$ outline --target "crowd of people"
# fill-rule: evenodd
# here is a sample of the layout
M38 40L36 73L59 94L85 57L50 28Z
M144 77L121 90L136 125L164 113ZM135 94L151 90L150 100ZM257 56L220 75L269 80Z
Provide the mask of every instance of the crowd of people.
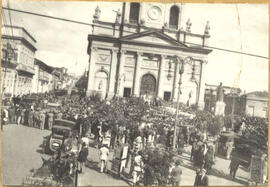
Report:
M124 168L130 167L129 173L132 177L133 184L137 186L143 178L144 185L152 185L156 183L160 185L180 185L182 172L181 161L177 158L183 153L185 145L191 145L192 147L190 159L197 169L194 186L208 186L208 175L214 163L214 159L217 151L217 146L216 139L209 143L204 121L180 115L180 124L177 129L176 135L176 148L173 147L174 135L174 125L175 123L173 114L163 109L160 102L154 102L144 101L143 98L115 98L109 101L102 101L94 97L60 97L52 93L47 93L38 95L26 96L19 98L16 102L12 101L5 102L7 107L2 107L2 125L6 125L10 123L43 129L51 129L55 119L64 119L76 122L82 143L78 159L80 172L84 172L85 162L87 161L89 140L93 136L100 153L100 172L106 172L110 150L115 150L124 145L128 145L127 159L124 167L119 166L118 172L120 176ZM155 158L156 154L147 152L150 147L154 149L161 145L164 146L164 150L158 152L164 152L163 161L165 165L163 170L154 168L157 163L149 159L150 155ZM171 157L164 156L169 152L175 155ZM234 178L236 171L230 173ZM163 177L167 178L161 182L159 180ZM233 162L231 168L236 168Z

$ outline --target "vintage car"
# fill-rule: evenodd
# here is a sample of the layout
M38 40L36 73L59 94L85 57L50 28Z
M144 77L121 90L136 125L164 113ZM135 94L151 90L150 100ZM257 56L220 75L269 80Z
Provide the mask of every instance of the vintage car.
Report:
M265 150L261 149L256 141L251 139L247 139L242 137L238 137L234 139L235 150L236 150L238 154L238 158L240 159L241 163L241 165L247 168L250 166L251 162L252 156L261 156L265 153L267 153L267 149Z
M62 148L66 151L64 152L71 152L74 147L76 140L77 131L76 128L76 123L72 121L66 120L57 119L56 121L55 119L52 129L52 133L46 141L45 149L45 153L56 152L61 148Z
M226 156L227 154L227 146L226 146L227 144L232 142L233 145L233 143L235 138L239 137L238 136L236 133L232 132L223 132L219 135L218 144L218 153L223 156Z
M48 103L47 106L49 109L56 109L60 107L62 105L58 103Z

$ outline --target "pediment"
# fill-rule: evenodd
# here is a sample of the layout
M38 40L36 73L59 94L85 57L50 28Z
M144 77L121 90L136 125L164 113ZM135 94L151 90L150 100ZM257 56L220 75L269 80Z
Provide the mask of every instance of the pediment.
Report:
M122 41L136 42L140 43L153 44L162 45L169 46L167 45L174 46L183 47L187 47L187 46L178 41L171 37L161 32L157 31L143 31L145 32L137 33L125 36L120 39Z
M143 36L138 38L134 38L134 39L130 41L136 41L140 42L153 43L158 44L169 45L173 44L170 41L166 40L163 39L156 36L157 35L151 34L153 35Z

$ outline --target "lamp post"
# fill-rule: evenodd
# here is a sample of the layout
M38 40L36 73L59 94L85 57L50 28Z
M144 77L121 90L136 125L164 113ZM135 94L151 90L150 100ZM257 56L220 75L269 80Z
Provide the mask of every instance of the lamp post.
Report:
M180 59L178 58L180 57L175 56L175 60L177 64L178 63L180 67L179 68L179 73L180 75L178 85L179 85L178 88L177 103L176 114L174 128L173 145L173 149L177 148L176 147L176 143L177 131L178 117L179 105L179 101L181 92L182 76L184 72L184 60Z

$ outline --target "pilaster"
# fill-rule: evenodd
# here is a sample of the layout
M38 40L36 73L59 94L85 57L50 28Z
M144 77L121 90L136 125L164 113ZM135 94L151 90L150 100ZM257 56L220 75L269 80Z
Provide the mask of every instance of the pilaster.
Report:
M135 79L133 89L133 95L138 97L140 94L140 80L141 74L140 70L142 61L142 55L143 53L141 52L137 52L136 64L135 71Z
M159 77L158 84L158 96L159 98L163 98L163 86L164 74L165 62L165 58L168 56L164 55L161 55L160 58L159 70L159 74L158 79Z
M116 74L117 68L117 57L118 49L115 49L111 50L111 62L110 67L109 84L109 88L108 97L111 98L115 95L116 91L116 86L117 78Z
M98 49L96 47L92 47L90 50L89 55L89 64L88 79L87 92L86 94L87 96L92 95L90 94L94 92L94 83L95 79L94 81L95 75L95 66L97 53Z
M126 52L125 50L121 50L118 54L118 58L119 64L118 66L119 70L118 68L117 83L117 95L119 96L123 96L123 83L124 73L125 57Z

